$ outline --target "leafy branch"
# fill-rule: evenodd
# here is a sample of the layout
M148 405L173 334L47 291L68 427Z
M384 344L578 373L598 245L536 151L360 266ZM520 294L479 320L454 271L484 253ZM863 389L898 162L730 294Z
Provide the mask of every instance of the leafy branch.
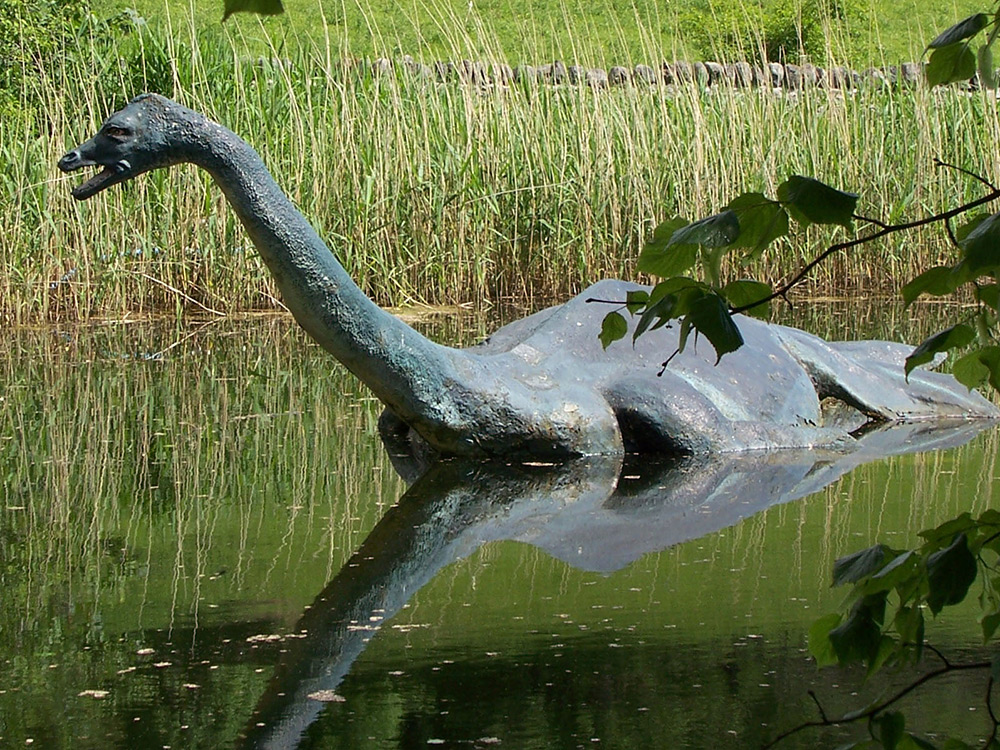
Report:
M749 305L733 306L730 311L734 314L745 312L753 305L765 304L778 298L786 298L788 293L796 286L804 281L812 272L832 255L882 238L892 234L907 231L937 223L945 223L955 217L1000 198L1000 189L990 185L990 193L952 209L916 220L897 224L887 224L875 219L855 215L852 217L880 227L877 231L859 237L832 245L807 263L795 276L767 296ZM936 166L955 169L981 180L984 178L940 161L935 161Z
M777 735L773 740L762 746L762 750L769 750L784 740L807 729L837 726L863 721L869 722L869 733L876 739L872 729L881 729L877 746L885 747L885 727L897 741L889 747L899 747L899 742L905 734L917 747L934 747L923 740L905 732L905 717L899 712L883 713L889 708L908 695L933 680L954 672L992 669L993 662L984 661L959 664L950 663L924 674L888 698L859 711L852 711L839 717L829 718L814 691L810 690L809 694L817 707L822 719L804 722ZM986 703L993 722L993 732L988 742L995 741L998 723L993 713L991 702L993 679L991 675L987 685ZM962 750L965 743L958 744L952 739L949 750ZM859 747L859 742L837 749L840 750Z
M663 279L651 289L630 290L625 300L587 300L618 305L604 317L599 337L605 348L628 334L629 325L623 312L639 319L632 332L633 342L644 333L677 323L680 331L676 348L663 362L663 371L675 355L684 350L692 332L709 340L719 359L744 344L735 315L741 313L766 318L772 301L783 298L831 256L897 233L939 223L945 226L959 255L953 264L933 267L903 286L903 297L907 306L923 295L950 295L968 284L979 307L968 323L961 323L927 338L906 358L906 373L948 351L970 347L978 338L980 345L953 363L953 374L970 389L987 383L1000 390L1000 347L993 344L992 330L997 321L1000 298L1000 213L988 215L978 213L957 229L951 229L951 220L1000 198L1000 190L982 175L936 160L936 167L953 169L973 178L988 188L988 193L954 208L908 222L889 224L857 214L858 195L836 189L811 177L792 176L778 187L776 200L759 193L746 193L735 198L721 212L692 223L678 216L659 224L641 252L637 270ZM804 227L814 224L835 225L850 229L856 219L878 227L858 237L833 244L810 261L788 281L776 289L760 281L743 279L722 283L721 265L726 253L745 248L748 260L759 257L770 243L788 234L792 220ZM688 275L700 261L703 281Z
M989 669L983 700L993 727L984 741L986 748L999 750L998 733L1000 722L993 708L993 685L1000 677L1000 655L991 661L953 663L924 640L926 610L936 617L944 608L964 602L975 581L980 581L980 623L984 644L995 640L1000 622L1000 511L989 509L976 519L967 512L919 535L925 540L918 549L896 550L880 543L834 562L833 586L852 585L840 612L824 616L815 622L809 631L809 649L819 666L859 663L867 667L868 677L886 667L907 667L920 661L925 649L935 654L943 665L923 674L890 696L839 717L829 718L815 694L811 694L821 718L804 722L778 735L765 748L769 748L804 729L867 721L871 739L846 747L917 748L934 748L928 741L906 732L904 714L887 710L918 688L948 673ZM948 739L947 749L958 750L971 747L958 740Z
M599 337L604 347L626 336L630 328L620 309L640 318L631 338L678 321L680 328L677 348L663 363L664 370L674 356L684 350L691 332L708 338L719 358L739 348L744 341L732 316L739 312L765 318L771 302L786 295L832 255L896 233L940 222L962 255L958 263L929 269L905 286L903 292L907 305L922 295L949 295L968 283L980 308L973 326L961 324L926 339L906 361L906 372L935 359L939 353L970 346L977 338L981 345L954 363L953 374L970 389L987 383L1000 390L1000 348L992 344L991 328L996 324L1000 297L997 281L1000 259L1000 214L979 217L953 232L949 220L999 198L1000 190L987 179L966 169L937 161L936 166L954 169L981 182L990 192L975 201L919 220L893 225L855 213L858 195L841 191L812 178L794 175L779 186L775 200L758 193L746 193L735 198L718 214L693 222L677 216L657 226L640 254L637 270L665 280L649 290L632 291L626 301L591 300L620 306L605 316ZM791 218L804 227L814 224L839 225L850 231L854 219L876 226L876 231L832 245L804 266L791 280L774 290L760 281L740 280L721 285L721 264L726 253L742 247L750 260L759 257L770 243L788 233ZM928 85L935 86L967 80L978 74L981 85L995 89L999 83L993 68L993 46L1000 35L1000 2L992 13L976 13L946 29L930 42L925 74ZM705 281L684 276L700 259ZM973 41L985 31L985 41L973 52ZM984 285L979 279L989 277Z

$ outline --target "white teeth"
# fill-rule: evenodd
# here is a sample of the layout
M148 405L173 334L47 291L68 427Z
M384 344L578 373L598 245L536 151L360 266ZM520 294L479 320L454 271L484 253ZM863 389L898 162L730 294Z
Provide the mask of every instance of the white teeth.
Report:
M130 161L123 159L114 164L114 168L116 172L121 173L131 169Z

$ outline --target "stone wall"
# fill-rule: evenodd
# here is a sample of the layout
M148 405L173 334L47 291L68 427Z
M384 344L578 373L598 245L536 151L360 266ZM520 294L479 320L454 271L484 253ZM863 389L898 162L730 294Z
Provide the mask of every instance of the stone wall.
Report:
M633 67L615 66L606 70L556 62L538 66L520 65L513 67L503 64L466 61L456 62L437 62L432 65L417 62L408 56L397 60L381 59L357 62L358 66L369 69L374 75L385 74L396 70L439 82L461 82L484 86L523 83L585 85L597 88L621 86L646 86L695 84L702 87L762 88L798 90L811 86L845 90L868 86L915 86L922 76L923 63L910 63L858 71L844 67L822 68L807 64L802 65L775 63L755 65L745 62L724 64L716 62L665 62L658 67L640 64Z

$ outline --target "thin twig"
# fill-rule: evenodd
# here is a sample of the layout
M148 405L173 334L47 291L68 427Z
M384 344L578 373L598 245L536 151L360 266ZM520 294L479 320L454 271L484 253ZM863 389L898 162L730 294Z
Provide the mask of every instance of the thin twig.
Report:
M958 248L960 247L959 242L952 228L950 220L945 220L947 221L943 222L948 236L954 247Z
M838 718L831 719L827 718L817 721L804 722L778 735L775 739L763 746L762 750L768 750L787 738L807 728L829 726L853 723L862 719L869 720L918 688L936 678L953 671L963 671L983 669L988 669L992 666L990 662L976 662L967 664L952 664L927 673L905 687L892 696L860 713L850 713Z
M986 706L991 720L993 724L991 734L987 741L987 747L996 740L998 732L998 727L1000 727L1000 721L993 709L992 704L992 691L994 684L992 673L987 683L986 698Z
M938 657L942 662L945 667L950 667L951 665L950 661L947 658L941 651L932 645L928 643L924 643L923 647L930 651Z
M809 697L812 699L818 710L822 719L827 722L828 718L814 690L810 689L808 692Z
M858 214L852 214L852 218L861 221L875 225L879 227L884 228L888 227L889 225L882 221L874 218L868 217Z
M938 158L933 158L934 165L940 168L952 169L975 179L993 191L999 190L994 184L981 175L964 168L943 161Z
M990 193L975 200L944 212L903 224L889 225L876 231L854 239L832 245L804 266L791 280L763 298L748 304L732 308L731 313L736 314L786 295L789 291L803 280L819 265L834 253L861 245L891 234L916 228L943 221L1000 198L1000 190L992 188Z
M173 286L144 272L138 271L124 271L127 273L132 273L161 286L170 291L178 295L184 299L207 312L220 317L225 317L226 313L218 311L207 306Z

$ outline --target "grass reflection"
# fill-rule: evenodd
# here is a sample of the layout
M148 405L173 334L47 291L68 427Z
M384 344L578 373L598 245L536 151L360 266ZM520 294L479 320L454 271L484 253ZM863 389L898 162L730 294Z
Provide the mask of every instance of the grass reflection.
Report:
M284 652L295 648L295 622L405 492L375 435L379 405L286 320L262 317L198 327L121 325L14 331L0 342L0 728L0 745L56 747L228 747L247 722ZM771 726L794 723L811 710L805 689L829 689L830 677L815 675L801 650L807 624L841 595L826 588L833 558L881 538L902 547L921 529L962 510L994 507L997 437L991 433L956 451L897 457L861 467L804 501L777 506L701 538L643 556L612 574L576 569L539 548L499 537L440 570L369 642L338 689L347 702L326 704L306 743L313 747L356 747L373 735L380 746L497 737L507 746L571 747L599 736L606 743L697 747L734 742L749 746ZM950 696L935 695L921 712L928 726L942 727L971 688L959 683ZM878 334L919 338L934 321L887 316ZM943 646L965 650L976 643L975 623L945 622ZM863 326L861 313L843 317Z
M325 547L350 549L363 524L372 523L371 512L395 498L400 487L383 463L374 438L378 407L337 365L305 344L298 332L277 320L264 320L222 335L193 336L165 354L148 357L150 330L79 330L70 335L22 332L0 356L4 406L0 414L5 475L3 502L12 511L4 516L6 527L33 557L26 567L47 580L80 571L109 558L135 561L136 543L148 536L140 527L152 523L177 535L177 562L190 561L192 577L205 573L205 553L222 540L213 541L220 515L234 512L239 520L232 570L238 581L259 556L259 534L265 533L286 557L267 557L271 565L295 565L291 551L304 527L323 527L337 498L337 525L325 524ZM177 331L154 331L154 340L172 342ZM340 498L349 498L346 519L341 518ZM338 563L335 555L327 554L327 571Z

